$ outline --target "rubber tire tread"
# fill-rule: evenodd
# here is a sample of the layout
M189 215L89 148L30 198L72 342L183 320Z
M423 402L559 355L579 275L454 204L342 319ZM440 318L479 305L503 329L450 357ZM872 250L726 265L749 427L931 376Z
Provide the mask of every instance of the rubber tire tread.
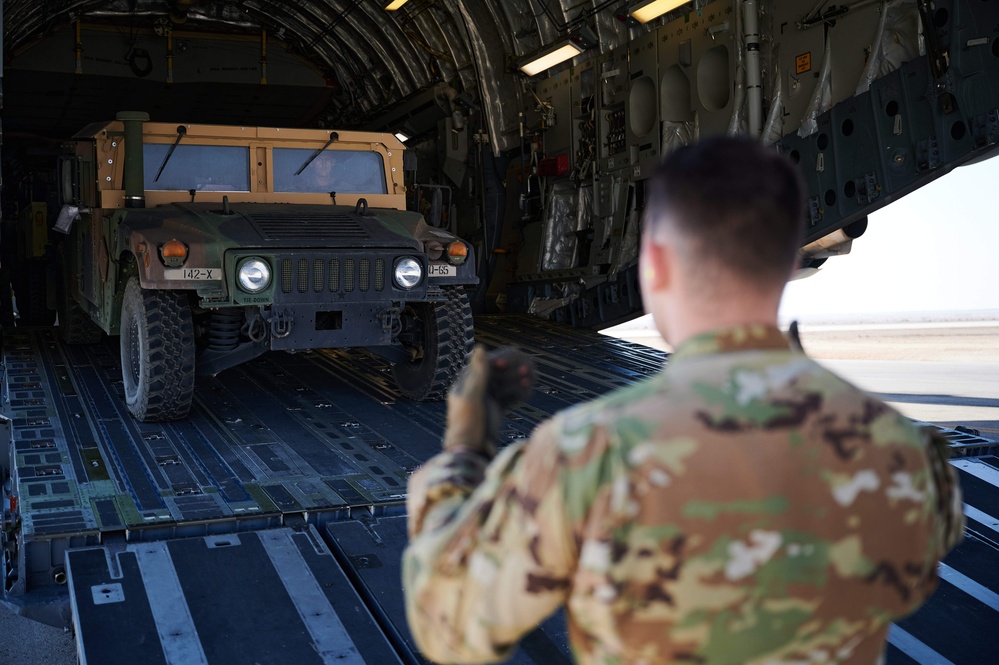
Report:
M427 334L436 339L436 347L425 351L423 359L416 362L398 364L392 369L397 385L404 396L417 401L438 401L445 398L450 387L467 363L474 346L474 322L467 294L463 288L444 287L448 300L437 303L426 303L426 309L432 309Z
M63 342L70 345L76 345L95 344L103 338L104 332L72 297L70 279L66 272L67 263L62 261L63 268L59 271L62 276L62 288L57 295L58 328L60 337Z
M159 422L183 419L189 414L195 385L195 348L193 323L188 296L182 292L142 289L136 277L131 277L127 283L122 304L120 350L126 405L135 419L144 422ZM138 327L139 376L137 385L131 387L129 348L133 321Z

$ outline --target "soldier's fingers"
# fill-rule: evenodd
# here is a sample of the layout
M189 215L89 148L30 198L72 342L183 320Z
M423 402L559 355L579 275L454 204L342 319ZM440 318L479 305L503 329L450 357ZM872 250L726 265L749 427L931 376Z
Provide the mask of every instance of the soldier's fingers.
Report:
M488 382L490 373L490 362L485 348L480 345L476 345L469 357L468 364L461 372L451 388L451 394L455 396L469 396L473 393L483 393Z
M533 361L529 355L515 347L507 347L491 351L490 356L493 372L489 380L489 393L497 402L504 409L519 401L526 399L533 384L534 378Z
M468 376L478 379L485 379L489 373L489 359L485 348L477 344L474 348L470 357L468 366L465 371Z
M476 364L480 365L488 361L488 354L484 346L477 344L476 343L470 356L469 363L471 365Z

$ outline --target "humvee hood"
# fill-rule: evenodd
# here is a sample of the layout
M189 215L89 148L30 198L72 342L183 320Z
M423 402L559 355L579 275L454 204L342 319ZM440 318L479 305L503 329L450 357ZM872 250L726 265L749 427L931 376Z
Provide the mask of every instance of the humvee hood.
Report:
M356 212L354 206L342 206L234 203L229 205L229 214L224 214L220 203L176 203L147 211L158 211L159 224L165 231L173 222L189 232L194 225L209 235L214 234L224 243L245 248L250 247L273 248L325 246L347 248L404 248L420 251L423 247L413 234L422 218L416 213L391 209L370 209L364 213Z

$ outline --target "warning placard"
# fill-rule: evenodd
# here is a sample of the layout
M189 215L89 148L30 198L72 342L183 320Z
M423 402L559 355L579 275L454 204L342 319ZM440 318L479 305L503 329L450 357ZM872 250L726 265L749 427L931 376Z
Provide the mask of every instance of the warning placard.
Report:
M806 53L796 56L795 61L795 71L798 76L811 70L811 52L806 52Z

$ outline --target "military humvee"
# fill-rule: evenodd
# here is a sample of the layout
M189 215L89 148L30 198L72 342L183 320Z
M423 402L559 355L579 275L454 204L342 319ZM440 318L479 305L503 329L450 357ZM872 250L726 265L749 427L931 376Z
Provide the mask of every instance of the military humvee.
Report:
M61 207L56 228L68 235L58 248L61 282L57 299L61 337L68 343L96 342L103 334L119 335L124 392L129 411L141 422L184 418L190 409L196 374L213 375L269 351L364 346L394 361L394 377L402 394L420 400L441 398L466 360L473 343L473 323L465 287L476 282L472 248L446 229L430 227L421 215L406 211L402 143L390 134L360 132L152 123L146 114L128 112L111 122L89 126L74 137L58 167Z

